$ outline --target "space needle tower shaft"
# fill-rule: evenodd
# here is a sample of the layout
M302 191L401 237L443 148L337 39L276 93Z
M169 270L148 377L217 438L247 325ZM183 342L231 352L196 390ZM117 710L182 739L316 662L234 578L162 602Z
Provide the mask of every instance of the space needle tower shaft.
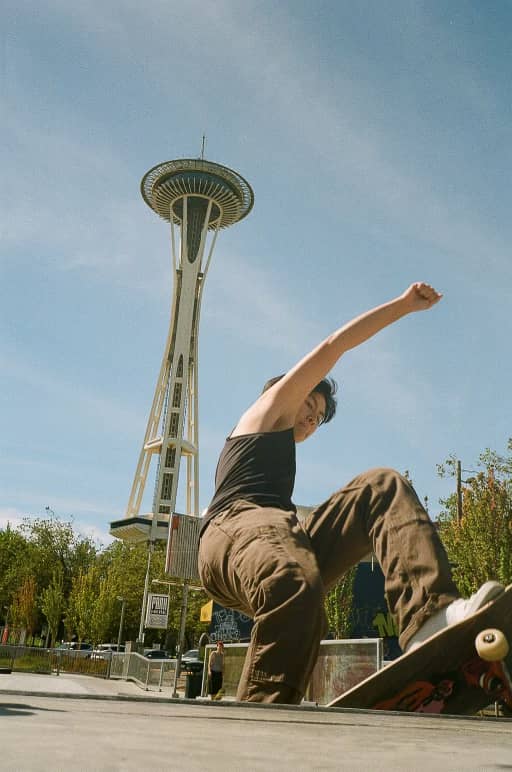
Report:
M170 223L174 280L170 324L147 426L132 486L126 513L127 518L138 517L141 507L152 458L156 454L158 458L152 513L150 541L154 541L158 520L169 520L169 532L172 528L172 517L175 510L181 459L186 457L186 514L199 515L198 347L198 333L202 292L219 230L228 227L246 216L252 208L254 198L251 187L239 174L223 166L200 159L180 159L160 164L146 173L141 182L142 195L147 204L161 217Z

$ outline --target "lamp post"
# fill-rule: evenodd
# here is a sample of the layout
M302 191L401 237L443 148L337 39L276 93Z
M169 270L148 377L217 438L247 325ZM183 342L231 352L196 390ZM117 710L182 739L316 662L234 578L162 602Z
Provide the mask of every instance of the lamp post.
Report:
M144 632L146 611L148 596L150 580L151 561L154 550L154 541L150 540L148 546L148 555L144 587L140 621L138 639L137 637L137 642L142 648L144 641Z
M463 499L462 484L472 483L475 478L462 479L462 473L474 473L474 470L462 469L461 460L456 460L455 470L456 484L456 501L457 523L461 524L463 516Z
M462 507L462 476L461 461L457 459L456 466L456 499L457 521L460 524L462 520L462 516L463 512Z
M9 633L10 633L8 624L8 620L10 607L6 605L6 606L3 607L6 613L5 614L5 623L1 642L2 644L6 644L8 643Z
M122 603L120 620L118 636L117 647L117 651L119 654L122 639L124 620L125 613L126 599L118 595L116 599Z

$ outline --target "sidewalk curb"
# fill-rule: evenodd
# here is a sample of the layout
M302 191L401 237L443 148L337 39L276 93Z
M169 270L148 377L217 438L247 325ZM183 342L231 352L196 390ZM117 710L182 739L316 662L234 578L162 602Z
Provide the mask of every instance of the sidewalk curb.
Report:
M152 697L141 695L136 695L114 694L110 695L104 694L60 692L12 689L0 689L0 700L3 695L11 695L26 696L65 699L84 699L108 701L124 701L145 702L152 703L156 702L165 703L198 703L195 699L176 698L160 697L158 696Z
M398 717L405 721L410 720L423 720L432 719L440 721L454 721L488 723L512 723L512 718L489 716L464 716L444 714L414 713L352 708L341 708L310 705L292 705L265 703L239 702L233 700L215 701L205 698L190 699L183 697L176 698L160 696L151 697L143 695L107 694L92 694L11 689L0 689L0 707L3 695L50 698L76 700L91 700L112 702L116 701L123 702L169 704L188 706L200 706L220 709L225 708L238 708L269 711L289 711L301 713L317 713L369 715L385 717Z

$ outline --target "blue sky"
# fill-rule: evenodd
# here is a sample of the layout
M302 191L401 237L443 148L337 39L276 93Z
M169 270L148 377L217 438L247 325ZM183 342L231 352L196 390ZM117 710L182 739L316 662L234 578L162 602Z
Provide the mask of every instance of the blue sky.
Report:
M471 469L486 446L503 453L512 430L508 385L512 377L510 303L512 282L510 197L511 157L511 3L370 1L156 0L146 7L132 0L7 1L2 12L1 165L1 419L0 524L45 514L45 507L107 544L109 523L124 515L167 333L172 285L168 228L142 201L138 187L145 172L163 160L200 155L202 133L207 135L206 158L238 170L255 189L255 207L246 220L219 235L203 298L200 338L200 505L209 503L216 461L224 438L268 377L285 370L322 338L355 315L402 292L414 280L428 280L445 295L431 312L406 318L339 362L332 374L340 383L339 416L299 448L296 504L317 504L363 469L383 465L408 470L434 517L454 482L436 477L436 465L453 452Z

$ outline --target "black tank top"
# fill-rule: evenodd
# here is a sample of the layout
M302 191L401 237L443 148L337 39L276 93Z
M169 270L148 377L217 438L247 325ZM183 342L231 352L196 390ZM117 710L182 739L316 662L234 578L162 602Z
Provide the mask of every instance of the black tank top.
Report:
M296 467L293 428L282 431L228 437L218 461L215 480L216 490L205 517L201 530L202 533L210 520L237 500L242 499L263 507L274 507L286 510L297 511L291 499L294 487Z

